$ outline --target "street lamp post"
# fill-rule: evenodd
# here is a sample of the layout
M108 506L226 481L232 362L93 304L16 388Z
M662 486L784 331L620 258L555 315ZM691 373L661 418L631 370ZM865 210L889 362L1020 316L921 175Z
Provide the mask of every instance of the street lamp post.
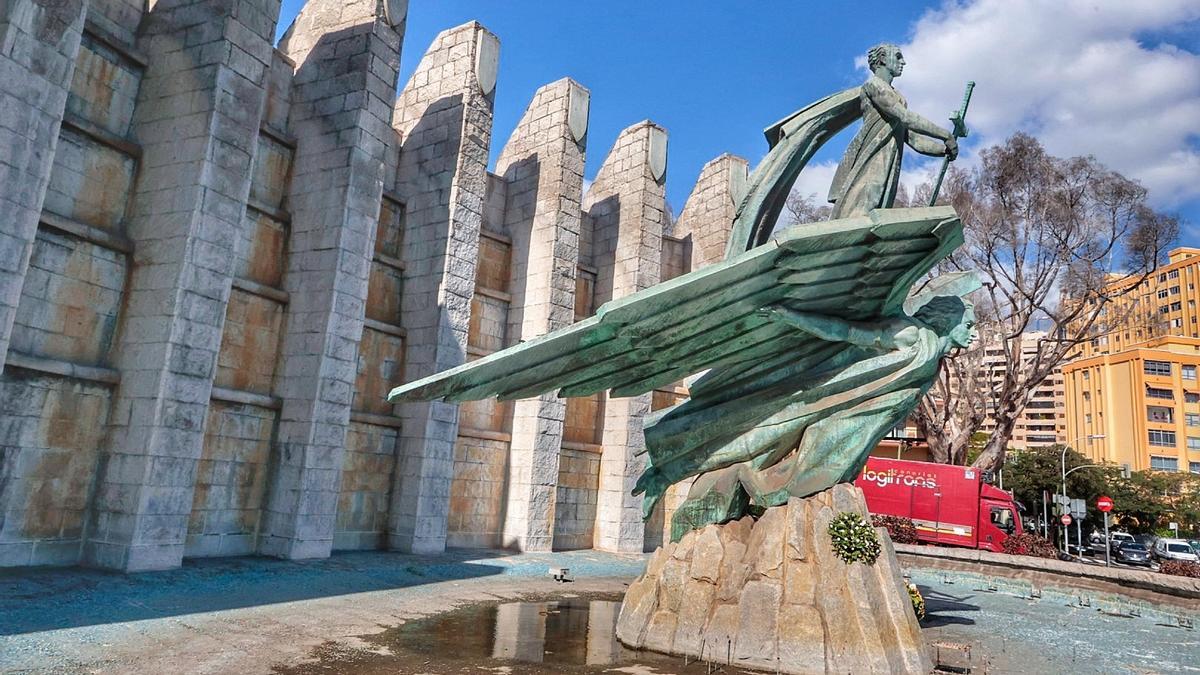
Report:
M1067 450L1071 448L1072 444L1081 440L1092 440L1105 438L1105 434L1091 434L1082 437L1078 437L1064 444L1060 459L1061 475L1061 485L1064 502L1067 498L1066 483L1066 478L1069 473L1066 469L1065 464L1065 457ZM1064 527L1064 552L1069 553L1069 528ZM1081 468L1086 468L1085 466L1073 467L1071 472ZM1077 543L1082 547L1082 540ZM1090 466L1100 466L1098 465L1087 465Z

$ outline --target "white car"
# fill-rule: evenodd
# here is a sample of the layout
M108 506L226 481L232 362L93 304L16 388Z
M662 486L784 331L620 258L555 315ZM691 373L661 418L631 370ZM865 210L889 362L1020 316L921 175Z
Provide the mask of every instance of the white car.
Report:
M1196 562L1200 561L1200 557L1186 540L1180 539L1169 539L1163 538L1157 540L1152 551L1158 560L1180 560Z
M1120 548L1124 543L1136 543L1135 538L1130 534L1122 532L1115 532L1110 534L1109 543L1110 549L1114 552Z

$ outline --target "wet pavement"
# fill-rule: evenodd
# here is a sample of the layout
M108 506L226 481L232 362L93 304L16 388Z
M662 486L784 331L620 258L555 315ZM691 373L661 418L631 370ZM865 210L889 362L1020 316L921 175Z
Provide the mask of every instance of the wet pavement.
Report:
M683 663L683 659L628 651L612 638L620 595L645 564L644 556L595 553L514 554L500 551L456 551L428 557L379 552L340 554L328 560L295 562L250 558L190 562L178 571L125 575L85 570L12 570L0 572L0 672L225 673L594 673L708 673L714 666ZM1192 616L1123 600L1046 592L1035 599L1026 587L963 574L915 570L913 577L926 596L929 615L922 627L930 644L940 644L948 664L969 665L974 673L1200 673L1200 606ZM548 576L550 567L568 567L575 582L560 585Z

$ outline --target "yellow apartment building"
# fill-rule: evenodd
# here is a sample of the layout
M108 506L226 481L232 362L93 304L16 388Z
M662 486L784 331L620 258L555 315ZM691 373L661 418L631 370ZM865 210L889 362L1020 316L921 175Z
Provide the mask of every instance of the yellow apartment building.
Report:
M1160 336L1171 335L1200 338L1200 248L1181 247L1168 251L1168 264L1158 269L1133 290L1113 299L1096 322L1092 339L1081 344L1079 356L1088 357L1104 353L1116 353ZM1136 283L1139 277L1114 277L1109 289L1118 289L1122 286Z
M1036 386L1030 400L1016 422L1008 446L1020 450L1035 447L1066 443L1067 439L1066 430L1065 392L1062 371L1056 368L1052 374ZM991 388L999 390L1006 376L1009 363L1007 353L1008 345L999 339L985 339L980 348L984 349L982 365ZM1017 368L1028 368L1038 352L1040 342L1047 338L1047 333L1041 331L1022 333L1020 342L1021 358ZM980 430L989 434L994 433L996 426L994 418L995 401L986 400L987 415Z
M1200 473L1200 381L1196 378L1200 365L1200 337L1196 337L1192 336L1171 335L1153 338L1115 353L1096 353L1064 365L1063 374L1066 395L1067 433L1071 445L1092 460L1126 464L1134 471L1150 469ZM1179 285L1193 283L1194 277L1182 273L1190 267L1180 268Z

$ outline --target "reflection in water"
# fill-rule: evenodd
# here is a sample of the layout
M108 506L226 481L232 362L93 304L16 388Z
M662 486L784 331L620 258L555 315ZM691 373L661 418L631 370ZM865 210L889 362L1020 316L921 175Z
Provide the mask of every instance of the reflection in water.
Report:
M574 597L549 601L475 605L409 622L374 636L361 636L373 649L351 650L326 646L313 654L317 660L294 668L276 668L277 673L339 673L401 675L411 673L475 673L483 671L515 673L590 673L613 672L664 675L668 673L691 674L706 673L714 667L691 660L686 666L682 657L626 649L614 636L621 602L613 597L593 598ZM724 665L719 672L727 674L748 672Z
M502 604L493 608L495 617L495 629L492 653L493 658L538 663L576 665L606 665L621 662L623 656L637 654L624 648L615 637L615 626L621 603L609 600L585 600L574 598L558 601L538 603L519 602Z

